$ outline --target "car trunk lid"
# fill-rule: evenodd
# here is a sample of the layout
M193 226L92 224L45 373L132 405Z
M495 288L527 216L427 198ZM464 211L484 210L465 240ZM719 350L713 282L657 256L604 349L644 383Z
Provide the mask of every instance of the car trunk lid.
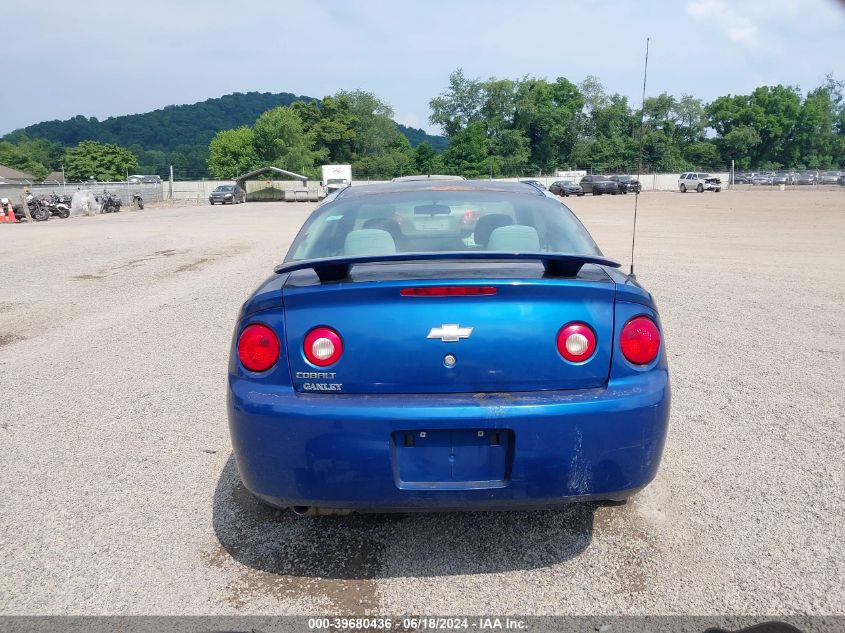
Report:
M360 265L344 282L321 282L313 271L293 271L283 287L286 341L293 386L299 392L374 394L391 393L455 393L581 389L605 385L611 360L615 284L599 266L587 265L573 278L549 277L540 264L523 262L479 264L432 262ZM598 348L589 360L571 364L560 356L555 342L561 327L571 322L586 322L595 332ZM308 362L302 348L307 333L319 325L334 328L342 338L343 356L330 367L317 367ZM483 294L457 290L446 296L427 296L433 288L486 289Z

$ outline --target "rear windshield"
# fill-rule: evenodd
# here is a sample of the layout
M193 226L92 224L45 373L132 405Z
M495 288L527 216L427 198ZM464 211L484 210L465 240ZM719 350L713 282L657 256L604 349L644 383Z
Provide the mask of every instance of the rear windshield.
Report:
M546 197L514 193L471 191L416 191L379 194L337 200L318 208L308 219L293 242L285 261L343 256L360 256L396 253L445 252L546 252L585 255L601 255L601 251L583 226L570 210L558 201Z

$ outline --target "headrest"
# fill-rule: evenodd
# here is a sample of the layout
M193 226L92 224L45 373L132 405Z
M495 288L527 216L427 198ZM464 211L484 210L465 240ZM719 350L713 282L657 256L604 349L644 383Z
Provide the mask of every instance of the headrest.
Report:
M381 229L358 229L350 232L346 237L344 247L344 254L349 256L364 255L376 255L391 254L396 252L396 248L394 240L389 232Z
M491 233L496 228L513 224L513 219L507 214L496 213L482 216L477 221L474 231L474 243L480 246L487 246Z
M487 249L491 251L512 252L538 252L540 248L539 239L536 229L530 226L520 225L514 225L499 227L492 231L488 242Z

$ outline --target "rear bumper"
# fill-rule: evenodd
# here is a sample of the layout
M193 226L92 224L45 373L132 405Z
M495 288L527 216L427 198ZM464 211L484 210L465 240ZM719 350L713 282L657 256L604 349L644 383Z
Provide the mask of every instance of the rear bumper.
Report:
M624 499L646 485L656 475L666 435L670 404L668 373L663 369L655 369L612 383L601 389L521 393L382 396L298 394L289 387L269 386L238 376L229 376L228 411L233 449L243 484L254 494L277 506L312 506L370 511L525 507L594 499ZM403 481L400 452L403 448L397 438L405 433L461 431L461 438L482 431L502 430L509 438L505 469L495 481ZM464 449L460 458L470 462L488 458ZM415 462L410 470L419 474L427 465Z

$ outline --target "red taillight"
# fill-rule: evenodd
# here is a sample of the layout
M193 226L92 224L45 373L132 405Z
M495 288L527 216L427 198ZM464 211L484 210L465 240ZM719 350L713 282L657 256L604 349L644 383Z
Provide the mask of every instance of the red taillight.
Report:
M331 328L322 326L313 329L306 335L304 340L303 349L306 359L315 366L324 367L331 365L338 361L343 352L343 344L339 334Z
M661 339L659 331L656 325L649 317L639 316L628 321L623 328L620 335L620 347L625 358L633 364L644 365L650 363L657 357L660 347Z
M278 338L273 330L267 326L259 324L251 324L244 329L238 341L238 355L241 363L248 371L259 372L266 371L275 365L279 357L280 346Z
M454 296L484 296L495 295L497 291L496 287L488 286L448 286L444 287L419 287L405 288L400 291L401 296L431 297Z
M581 362L586 360L592 356L596 348L596 339L595 334L589 326L583 323L569 323L561 329L557 336L557 348L562 357L571 362Z

